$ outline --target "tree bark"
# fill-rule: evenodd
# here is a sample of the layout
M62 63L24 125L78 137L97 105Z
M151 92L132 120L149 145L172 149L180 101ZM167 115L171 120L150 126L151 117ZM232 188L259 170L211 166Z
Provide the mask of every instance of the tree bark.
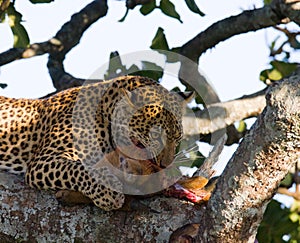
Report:
M208 204L205 212L198 222L206 222L200 225L200 228L197 242L254 242L258 226L262 219L265 208L276 191L280 182L286 175L296 161L300 159L300 76L294 76L282 82L275 83L268 91L266 97L267 103L266 107L242 142L225 169Z
M42 242L55 242L59 243L72 242L98 243L109 242L167 242L169 237L174 230L183 225L194 221L198 218L200 213L199 206L180 200L174 198L158 197L149 198L141 201L146 205L157 212L149 210L141 210L126 212L121 211L105 212L95 206L91 205L64 206L58 203L53 192L39 191L32 189L25 185L23 177L1 172L0 173L0 242Z

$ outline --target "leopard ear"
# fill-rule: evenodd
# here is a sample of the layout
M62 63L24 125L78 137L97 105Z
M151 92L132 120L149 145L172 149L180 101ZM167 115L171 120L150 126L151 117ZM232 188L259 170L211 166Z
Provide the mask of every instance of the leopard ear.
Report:
M127 104L128 103L129 106L130 104L130 107L135 108L135 105L132 101L132 93L127 90L123 88L121 89L125 98Z
M184 92L176 92L176 94L180 96L183 100L184 105L192 101L192 100L195 96L195 92L193 91L186 91Z

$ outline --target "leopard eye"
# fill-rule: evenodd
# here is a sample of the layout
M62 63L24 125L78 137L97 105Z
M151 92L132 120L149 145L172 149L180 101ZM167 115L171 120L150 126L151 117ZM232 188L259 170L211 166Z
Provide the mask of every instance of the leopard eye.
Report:
M163 134L163 129L161 127L157 127L156 126L152 127L152 128L149 133L149 137L154 140L156 140L160 138L162 138Z
M154 139L155 140L161 137L161 133L159 132L151 132L150 135L151 139Z

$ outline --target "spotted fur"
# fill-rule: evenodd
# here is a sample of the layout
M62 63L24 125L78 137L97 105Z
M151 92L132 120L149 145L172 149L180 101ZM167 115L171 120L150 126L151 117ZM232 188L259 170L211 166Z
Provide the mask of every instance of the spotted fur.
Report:
M105 210L112 210L122 207L124 200L124 196L122 192L122 184L114 174L110 173L109 166L99 166L95 169L94 164L100 164L106 155L117 149L122 150L122 154L134 161L138 161L144 158L159 167L164 168L172 162L175 149L182 136L181 118L183 101L176 95L172 94L156 82L148 78L133 76L125 76L111 80L66 90L46 99L17 99L0 97L0 169L16 174L25 173L25 180L32 187L40 189L67 190L79 191L91 199L95 205Z

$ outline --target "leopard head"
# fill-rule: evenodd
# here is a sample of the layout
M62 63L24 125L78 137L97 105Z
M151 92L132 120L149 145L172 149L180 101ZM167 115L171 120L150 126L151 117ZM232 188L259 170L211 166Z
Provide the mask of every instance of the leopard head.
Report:
M117 146L128 158L140 160L149 160L161 168L164 168L171 164L174 158L176 146L178 145L182 137L183 132L182 125L182 118L184 109L193 96L193 92L182 92L178 93L169 91L157 84L140 87L132 91L124 90L123 97L118 103L115 108L112 123L112 128L113 136Z

